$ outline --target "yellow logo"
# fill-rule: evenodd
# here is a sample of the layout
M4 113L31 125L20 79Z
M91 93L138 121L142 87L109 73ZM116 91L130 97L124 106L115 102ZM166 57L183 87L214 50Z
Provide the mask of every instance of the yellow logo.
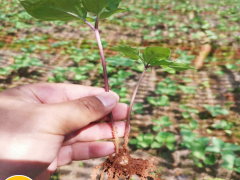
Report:
M25 176L19 175L14 175L16 176L12 176L5 180L33 180Z

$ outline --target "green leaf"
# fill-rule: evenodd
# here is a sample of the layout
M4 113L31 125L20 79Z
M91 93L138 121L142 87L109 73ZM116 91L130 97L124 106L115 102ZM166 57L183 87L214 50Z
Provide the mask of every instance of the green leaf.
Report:
M161 148L163 144L155 141L151 144L151 148L156 149Z
M158 94L165 94L174 96L176 92L177 88L178 87L174 84L170 84L166 85L168 84L164 82L159 82L161 83L158 83L157 89L154 91Z
M175 69L177 71L184 71L190 69L196 69L190 66L190 65L185 63L180 60L175 60L177 61L173 61L169 66L171 68Z
M122 0L108 0L108 2L106 8L107 10L112 11L118 8L119 4Z
M140 51L139 53L139 49L135 48L133 48L130 46L116 46L112 48L110 48L121 53L130 58L134 60L138 60L140 58L139 55Z
M225 143L223 149L224 150L235 151L239 151L240 150L240 146L230 143Z
M195 140L199 142L200 142L206 146L207 146L210 141L210 138L208 137L199 137Z
M81 2L81 0L70 0L72 1L66 0L19 0L20 3L25 9L29 14L38 19L46 21L56 21L54 20L66 21L70 20L86 18L87 14L86 10L82 7Z
M220 105L212 106L208 105L204 105L205 108L210 112L213 117L215 117L219 115L228 115L229 113L229 111L225 109L221 108L221 106Z
M165 143L166 138L168 135L168 133L166 132L159 132L155 138L157 142L161 143Z
M169 65L171 62L164 61L162 63L161 60L165 60L169 58L170 56L170 49L161 47L157 46L159 47L147 47L143 52L143 58L145 63L151 65Z
M159 102L158 102L160 106L168 106L169 104L169 97L164 95L160 97L159 98Z
M127 11L124 9L118 8L114 10L109 12L105 12L101 13L100 18L100 19L104 19L109 17L113 15L114 14L121 13L119 12L123 12Z
M85 8L87 12L90 12L95 14L98 15L103 9L107 4L108 0L82 0L84 8Z
M191 149L193 156L195 156L195 157L200 159L204 157L205 155L205 147L202 143L198 142L192 142L190 149Z
M221 140L215 137L213 137L212 142L214 146L208 146L206 149L207 153L208 152L220 153L221 152L224 145L224 142Z
M141 133L139 134L138 135L136 138L138 141L143 141L143 139L144 135Z
M197 158L193 158L194 164L198 166L200 168L204 167L202 166L204 165L200 162L199 161Z
M166 143L166 147L171 151L173 151L175 149L175 145L171 143Z
M216 129L226 129L224 128L228 125L227 121L221 120L223 121L221 121L217 124L213 124L212 127Z
M224 144L225 143L221 140L215 137L213 137L212 142L215 146L221 149L223 148Z
M221 151L222 150L218 147L214 146L210 146L206 147L206 152L220 153Z
M220 154L222 154L222 161L223 159L222 167L225 167L223 168L231 170L233 169L236 156L235 155L232 151L224 151Z
M240 167L240 158L236 158L234 164L236 165L234 166Z
M213 153L211 154L207 157L204 159L204 163L208 165L214 165L216 162L217 158L215 154Z
M184 92L186 94L194 94L196 91L195 92L196 88L197 87L192 86L188 86L180 85L178 86L180 90Z
M194 141L195 137L194 133L191 131L186 129L182 129L181 132L182 137L183 135L183 139L185 142L189 142L190 143Z
M155 106L158 106L158 100L157 100L153 97L147 97L147 101L151 104Z
M189 125L192 130L196 129L198 125L197 121L193 120L189 123Z
M137 147L138 148L148 148L149 146L149 144L145 142L138 142Z
M190 118L191 117L189 113L187 112L182 112L182 116L186 119Z
M190 129L189 125L185 124L180 124L180 128L183 129L185 129L190 130Z
M198 114L199 112L199 111L193 108L188 108L188 112Z
M138 141L137 139L130 139L129 144L134 145L136 145Z
M188 110L189 107L183 104L179 105L179 109L180 108L184 110Z
M154 141L154 135L150 133L148 133L144 135L143 140L145 143L150 144Z
M135 64L132 60L128 58L122 57L119 55L115 56L107 58L106 57L106 61L112 66L122 66L127 67L134 66Z
M159 126L153 126L152 130L156 132L158 132L161 128L162 130L162 127L158 125Z
M174 134L170 133L168 133L166 138L165 141L167 143L172 144L176 141L175 136Z
M164 127L168 127L172 125L173 123L170 121L168 116L162 116L159 120L160 124Z
M236 168L234 168L234 171L238 172L239 174L240 172L240 166Z

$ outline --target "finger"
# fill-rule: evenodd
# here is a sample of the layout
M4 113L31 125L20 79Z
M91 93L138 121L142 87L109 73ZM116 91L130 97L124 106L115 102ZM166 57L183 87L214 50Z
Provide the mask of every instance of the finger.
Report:
M90 96L94 96L101 93L105 92L106 91L102 88L88 86L76 85L72 84L48 83L38 83L36 84L32 84L16 87L19 89L18 90L22 91L30 96L37 101L44 104L48 104L57 103L74 100L84 97ZM117 98L119 98L117 94L111 91L110 92L114 93Z
M67 164L73 161L83 160L95 158L104 157L114 153L115 149L115 147L113 143L111 142L87 142L83 143L74 143L76 144L61 147L61 148L58 155L58 166L62 166Z
M111 125L112 124L104 122L102 123L98 123L92 124L86 127L78 132L74 133L71 134L66 137L64 144L65 145L73 144L77 142L86 142L95 141L103 139L108 139L113 138L112 130ZM126 123L122 121L118 122L115 123L115 124L117 128L118 135L119 137L123 137L124 136L125 128Z
M118 103L116 107L114 108L112 112L113 114L113 119L116 121L121 120L125 120L127 117L128 109L128 105L123 103ZM105 121L109 121L110 119L109 115L106 116L101 120Z
M72 132L80 129L86 126L91 123L101 119L111 112L116 105L118 101L116 97L111 93L104 92L96 96L85 97L80 99L56 104L48 104L43 106L44 110L42 114L50 119L45 120L44 122L48 123L48 126L44 128L52 129L52 133L62 135L66 135Z

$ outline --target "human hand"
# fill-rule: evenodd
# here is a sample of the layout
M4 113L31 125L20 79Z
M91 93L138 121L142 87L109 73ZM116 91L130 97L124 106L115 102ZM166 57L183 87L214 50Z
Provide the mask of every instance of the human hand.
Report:
M0 154L0 179L5 179L13 175L23 175L41 180L50 178L50 174L55 171L58 167L69 163L74 160L82 160L106 156L115 152L115 148L112 142L96 141L102 139L107 139L112 138L112 131L109 123L100 121L108 121L108 114L112 111L115 120L124 120L127 115L127 105L118 103L119 97L114 92L107 93L101 88L67 84L50 84L44 83L38 84L22 86L4 91L0 93L0 145L1 149ZM116 122L116 124L120 138L124 135L125 125L123 121Z

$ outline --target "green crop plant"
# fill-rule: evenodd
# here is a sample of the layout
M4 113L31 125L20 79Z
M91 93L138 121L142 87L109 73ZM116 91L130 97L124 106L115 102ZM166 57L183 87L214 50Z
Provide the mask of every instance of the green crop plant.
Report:
M198 110L191 107L189 107L183 104L179 105L179 109L180 108L183 110L182 115L185 119L187 119L191 118L191 114L194 113L192 114L197 114L200 112Z
M222 164L221 165L223 168L240 172L240 159L235 152L239 152L240 150L240 146L235 144L230 143L226 143L219 139L215 137L214 136L211 140L209 137L199 137L191 131L193 130L197 127L195 122L191 121L189 125L183 124L180 125L182 138L183 140L182 145L187 148L191 151L191 155L190 156L196 165L201 168L205 165L214 165L218 161L218 157L220 156L222 160Z
M230 135L232 134L232 131L231 130L234 124L235 123L224 121L226 120L222 120L219 122L211 125L211 127L215 129L224 130L225 132L226 133Z
M173 81L169 78L167 77L165 80L159 83L158 84L157 88L155 92L157 93L155 94L164 94L174 96L177 90L177 84L176 86L175 81Z
M152 160L148 160L148 167L146 167L144 162L142 159L142 163L130 156L127 148L129 139L128 140L130 129L130 118L133 105L139 86L148 69L155 66L161 66L164 68L169 68L175 71L183 71L189 69L195 69L180 60L172 61L167 59L170 57L170 49L158 46L145 48L142 52L137 48L131 48L133 47L123 45L114 47L111 49L118 51L133 60L141 61L143 65L142 72L131 100L126 124L126 128L124 138L124 143L123 148L119 148L119 142L116 127L113 118L112 113L110 113L110 120L115 141L115 145L116 151L115 156L111 156L102 164L98 167L103 167L103 171L113 175L107 178L127 177L129 179L135 174L142 177L147 175L144 171L148 171L147 176L154 179L158 177L157 172L153 175L155 169ZM108 77L105 57L103 49L103 44L100 37L99 28L100 21L120 12L124 12L125 10L119 7L121 0L33 0L19 0L19 2L31 16L43 21L63 21L58 23L59 27L67 21L73 20L78 21L81 27L86 25L94 32L96 39L96 43L98 46L102 64L104 77L105 91L109 93L109 81ZM173 149L175 140L174 135L160 131L156 138L157 145L165 144L169 149ZM112 86L118 86L129 74L123 71L119 71L114 78L110 80ZM74 79L79 80L86 77L79 74L81 71L85 72L93 67L92 66L88 67L71 68L76 73ZM66 75L64 73L65 69L57 69L59 75L55 81L63 81ZM136 22L130 24L134 30L144 26ZM62 43L57 43L51 45L55 47L64 46L69 43L62 40ZM96 179L98 173L98 169L97 167L93 173L92 179ZM80 60L73 56L71 57L76 63ZM133 166L138 167L133 169L128 165L131 161L131 167ZM166 97L163 97L162 101L166 101ZM143 171L139 173L138 169L143 169ZM31 49L27 49L27 51L34 51ZM174 31L171 36L175 36ZM147 137L144 139L152 139ZM140 70L139 66L137 69ZM103 174L101 173L101 178Z
M215 117L221 115L228 115L229 113L229 111L228 110L223 108L219 105L213 106L209 105L205 104L207 105L204 105L205 109L206 109L210 112L213 117Z
M171 126L173 123L170 121L168 116L163 116L159 119L153 119L152 121L154 124L152 129L154 130L152 131L156 131L156 132L167 127Z

